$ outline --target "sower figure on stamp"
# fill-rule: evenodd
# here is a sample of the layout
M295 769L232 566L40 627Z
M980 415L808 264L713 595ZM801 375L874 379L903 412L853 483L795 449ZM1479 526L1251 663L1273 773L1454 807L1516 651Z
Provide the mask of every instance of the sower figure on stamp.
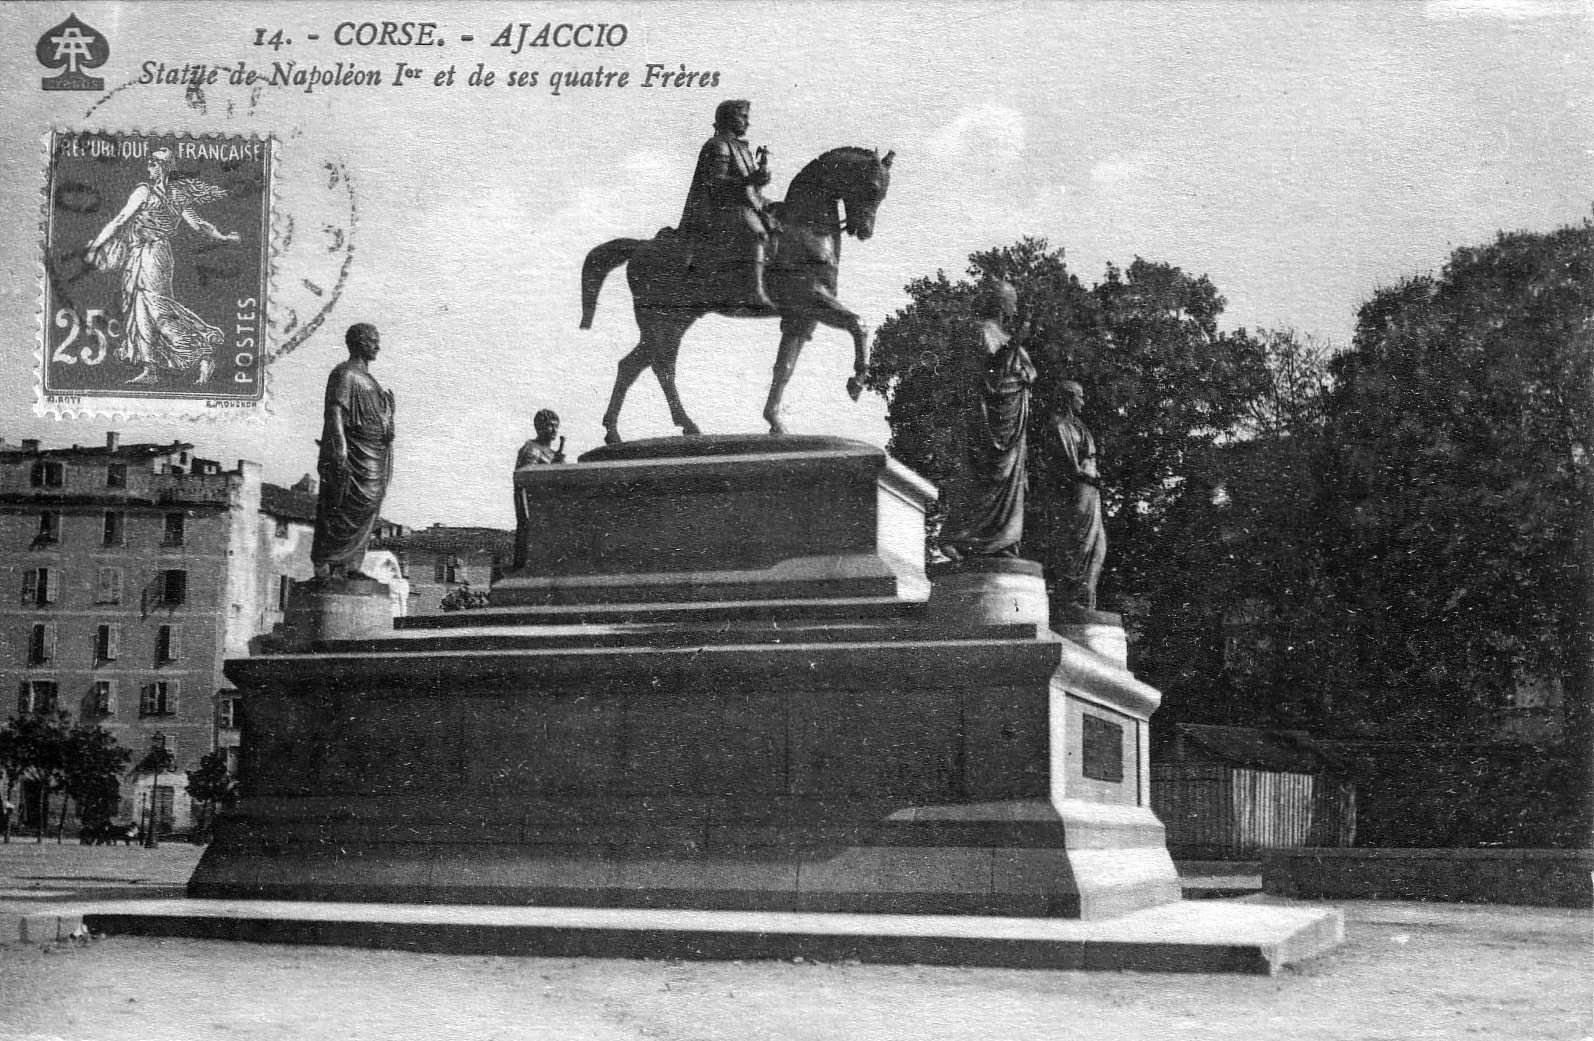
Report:
M525 442L517 454L515 470L533 466L562 464L567 460L564 451L565 437L559 437L556 446L554 440L560 425L560 418L553 410L545 408L537 412L533 421L536 437ZM523 498L523 493L517 487L515 497L517 532L524 532L534 521L527 502ZM525 566L526 540L517 538L514 565L517 570Z
M360 322L346 330L349 359L333 368L326 385L324 423L318 463L320 485L311 555L318 579L367 578L359 568L379 515L392 472L395 404L393 394L384 390L368 370L380 351L380 336L375 326Z
M1060 498L1051 524L1048 570L1057 587L1057 603L1095 610L1097 587L1106 555L1106 538L1101 503L1098 449L1094 437L1080 417L1086 399L1082 385L1072 380L1062 384L1063 397L1059 411L1055 414L1049 427L1055 436L1051 448L1068 488Z
M110 220L87 246L87 258L96 269L120 273L122 315L126 338L117 353L121 359L139 365L141 370L126 382L133 384L158 382L157 370L196 373L194 383L208 383L214 372L213 354L224 338L222 331L174 298L175 261L172 242L183 223L216 242L238 243L240 234L223 232L196 214L196 207L226 197L227 191L196 179L168 177L174 153L166 147L152 151L147 164L148 179L134 188L122 210Z
M1026 469L1029 398L1037 372L1024 349L1002 325L1018 311L1015 287L1004 281L985 285L968 351L974 353L982 370L979 380L977 406L967 418L968 489L954 509L942 548L953 559L993 556L1017 557L1022 539L1027 482Z
M774 311L774 305L766 294L764 275L769 242L770 219L762 189L770 183L766 150L760 147L755 154L744 138L750 124L750 103L745 100L727 100L717 105L714 123L715 134L701 148L678 231L702 239L715 260L741 275L739 304L753 311Z

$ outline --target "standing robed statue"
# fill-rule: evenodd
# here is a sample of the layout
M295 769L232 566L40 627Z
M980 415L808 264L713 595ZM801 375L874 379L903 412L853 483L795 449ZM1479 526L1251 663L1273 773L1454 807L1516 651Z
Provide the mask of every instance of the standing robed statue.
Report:
M1051 422L1052 452L1066 485L1049 528L1050 537L1048 571L1057 588L1059 602L1093 610L1097 608L1097 588L1108 548L1101 504L1101 482L1097 441L1081 418L1086 396L1081 384L1072 380L1062 383L1063 399Z
M318 579L369 578L360 569L392 475L395 401L391 392L384 390L368 369L380 351L380 336L374 325L358 323L349 327L344 338L350 356L329 373L324 400L324 422L318 461L319 489L311 556Z
M967 487L954 506L942 547L949 557L960 558L990 556L1018 557L1022 539L1027 485L1027 428L1031 390L1038 373L1024 348L1003 325L1017 313L1017 294L1012 284L1000 280L984 286L967 350L981 367L976 399L966 415Z

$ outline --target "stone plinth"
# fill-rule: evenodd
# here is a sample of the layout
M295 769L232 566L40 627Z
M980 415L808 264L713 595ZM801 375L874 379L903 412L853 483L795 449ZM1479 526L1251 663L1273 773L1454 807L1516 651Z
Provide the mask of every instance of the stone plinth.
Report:
M840 438L754 435L641 440L585 453L576 465L527 467L513 475L524 521L517 532L517 558L526 564L493 586L493 608L621 604L640 608L683 603L757 604L778 601L890 599L923 600L929 592L923 564L923 513L936 494L934 487L873 446Z
M936 564L931 570L932 590L926 617L944 624L996 624L1027 623L1045 630L1049 622L1049 609L1042 566L1035 562L1014 557L973 557L967 559Z
M1117 664L1034 623L925 616L922 521L934 490L871 447L827 439L679 440L516 475L530 515L548 519L527 569L493 589L494 607L381 638L321 642L316 651L228 661L227 674L245 696L241 802L222 819L189 888L192 896L731 910L925 913L1102 918L1180 899L1179 883L1149 802L1148 722L1160 696ZM557 613L579 598L615 598L608 624ZM805 608L771 617L771 604Z
M1061 611L1053 626L1054 630L1066 638L1090 649L1121 666L1127 667L1127 637L1122 625L1121 614L1098 611L1074 605Z
M393 631L393 609L389 586L378 581L366 579L329 578L296 583L290 593L285 612L282 640L285 647L295 650L308 650L325 641L379 636Z

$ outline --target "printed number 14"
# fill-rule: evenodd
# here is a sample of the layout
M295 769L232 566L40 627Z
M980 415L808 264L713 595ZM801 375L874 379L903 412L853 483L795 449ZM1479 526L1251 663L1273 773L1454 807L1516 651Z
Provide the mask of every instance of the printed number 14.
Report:
M124 330L121 322L114 318L107 320L103 309L88 309L81 319L74 309L62 308L55 314L54 323L56 327L68 330L65 340L59 344L49 357L51 361L75 365L80 359L83 364L93 366L104 361L110 341L120 339ZM94 342L94 346L85 345L79 349L77 358L68 351L85 330Z
M277 51L289 41L285 40L280 29L268 37L267 34L268 30L264 28L256 28L253 44L257 46L268 46Z

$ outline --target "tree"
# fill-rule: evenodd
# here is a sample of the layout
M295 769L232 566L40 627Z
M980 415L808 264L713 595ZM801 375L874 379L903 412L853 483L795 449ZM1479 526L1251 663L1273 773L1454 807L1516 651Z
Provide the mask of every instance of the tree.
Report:
M203 818L200 826L195 832L199 835L208 835L214 819L214 812L218 806L230 806L237 800L237 784L228 770L226 753L221 749L205 755L200 761L198 769L186 772L188 795L203 806Z
M37 796L38 842L43 843L49 793L62 789L66 772L66 759L70 717L65 711L54 713L27 713L10 718L0 732L0 754L5 755L8 786L16 780L35 782Z
M84 825L108 823L114 815L119 801L119 776L126 768L132 754L130 750L120 746L114 737L97 724L91 726L79 723L67 733L64 749L65 765L63 787L66 793L78 806L80 822Z
M1547 234L1503 233L1490 245L1455 250L1440 277L1419 276L1380 291L1360 311L1353 349L1334 361L1338 385L1329 400L1326 510L1333 516L1331 553L1349 637L1365 672L1359 717L1382 728L1408 728L1429 737L1477 735L1523 677L1549 677L1563 685L1569 735L1585 748L1589 737L1590 518L1594 500L1594 462L1589 456L1594 374L1594 226L1587 222Z
M960 324L967 320L980 280L999 277L1013 282L1021 299L1017 335L1039 370L1031 416L1031 488L1026 525L1026 555L1042 558L1049 534L1041 526L1062 484L1053 475L1044 428L1065 380L1079 380L1087 389L1086 417L1104 452L1104 503L1110 550L1100 596L1132 613L1169 563L1157 534L1204 450L1240 428L1271 381L1262 344L1244 331L1221 333L1216 324L1225 303L1211 282L1170 265L1137 259L1125 270L1110 265L1101 282L1087 289L1067 268L1062 250L1050 250L1044 239L1026 238L1013 245L971 255L967 281L952 282L943 272L911 282L906 288L912 302L882 324L876 337L868 386L887 400L892 453L946 490L963 484L963 417L979 360L958 356Z
M1254 336L1267 364L1268 378L1256 395L1246 398L1237 436L1211 445L1198 458L1158 533L1163 556L1159 581L1148 585L1148 624L1136 646L1136 671L1166 693L1162 719L1234 725L1330 727L1335 691L1348 680L1335 633L1335 612L1323 542L1322 485L1324 404L1329 385L1327 346L1290 331L1270 331Z

